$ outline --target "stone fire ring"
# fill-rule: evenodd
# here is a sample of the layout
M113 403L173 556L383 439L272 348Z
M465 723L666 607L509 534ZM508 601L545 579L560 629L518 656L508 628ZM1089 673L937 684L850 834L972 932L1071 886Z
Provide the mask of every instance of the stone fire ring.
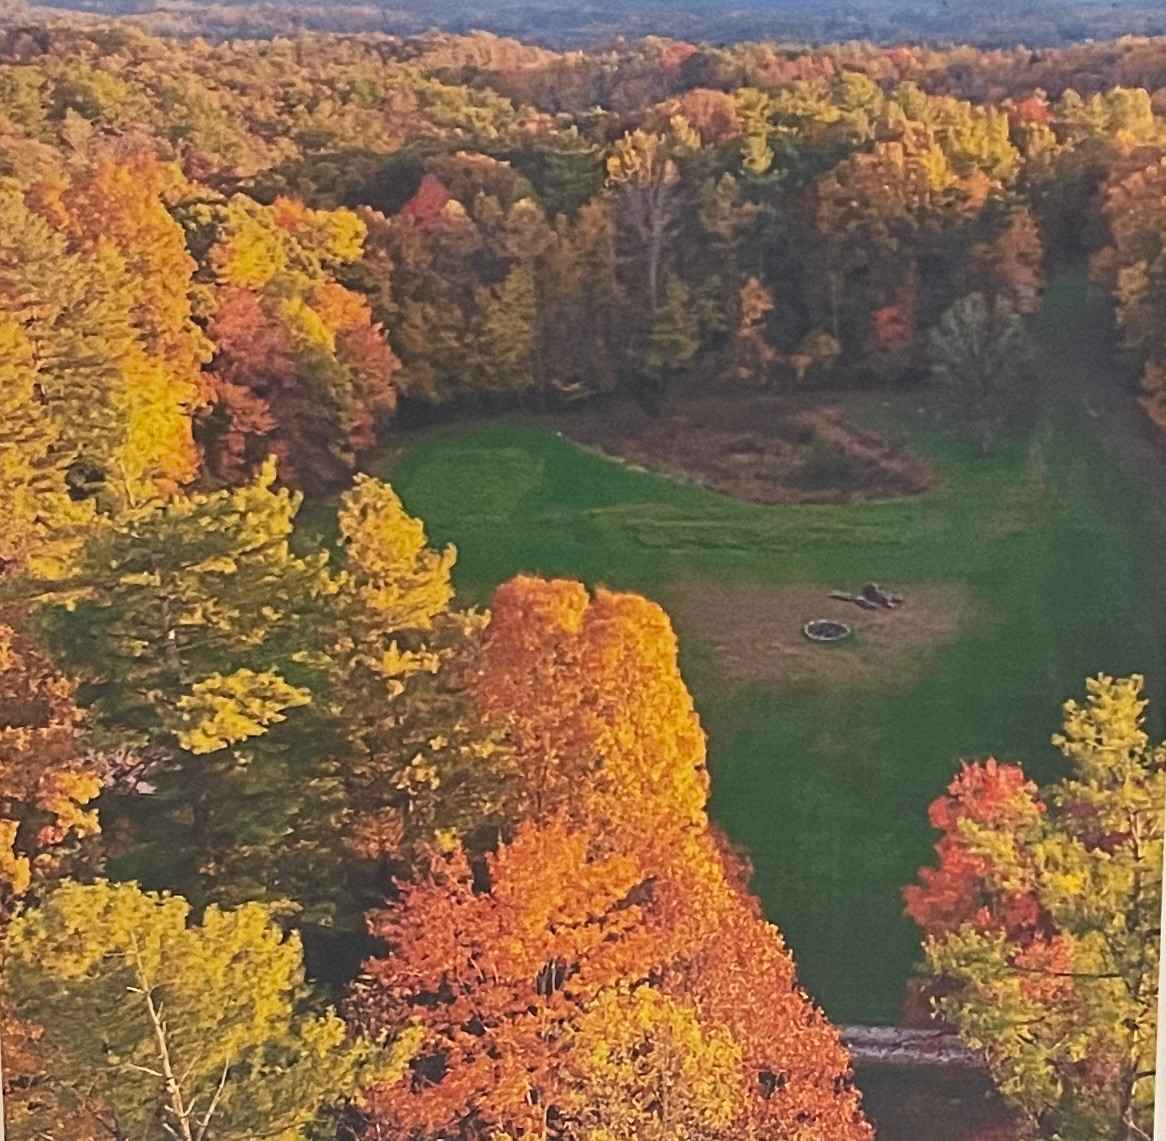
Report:
M833 643L842 641L850 637L853 632L850 626L840 621L823 619L815 619L806 623L803 628L803 633L808 640L818 643Z

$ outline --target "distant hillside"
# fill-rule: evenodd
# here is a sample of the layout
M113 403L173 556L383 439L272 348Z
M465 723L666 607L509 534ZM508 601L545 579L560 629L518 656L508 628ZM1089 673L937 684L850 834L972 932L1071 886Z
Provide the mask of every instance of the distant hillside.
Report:
M582 0L402 0L398 3L343 0L327 4L308 0L239 0L223 4L203 4L193 0L47 0L42 6L23 9L34 15L56 10L126 17L158 34L196 34L214 38L271 36L303 30L412 34L435 28L453 32L487 30L556 47L594 46L625 37L660 35L711 42L777 39L806 42L824 42L859 39L881 42L965 42L987 47L1023 43L1036 47L1121 36L1166 34L1166 7L1157 0L791 0ZM21 9L21 0L0 0L0 13Z

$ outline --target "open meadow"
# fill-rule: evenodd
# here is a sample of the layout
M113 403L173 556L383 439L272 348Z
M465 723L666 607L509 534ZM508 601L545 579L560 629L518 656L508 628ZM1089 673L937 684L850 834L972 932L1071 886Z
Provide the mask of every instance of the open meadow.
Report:
M918 948L918 933L903 914L899 891L930 858L929 802L941 793L962 759L992 755L1021 761L1041 781L1060 775L1049 744L1063 702L1096 672L1147 674L1149 696L1161 696L1166 671L1166 498L1161 463L1114 375L1104 304L1091 299L1083 274L1055 280L1038 320L1039 409L1031 425L981 457L918 392L852 400L874 428L896 436L939 469L939 486L918 496L838 505L758 505L636 470L581 449L539 423L521 418L425 431L371 470L390 480L437 544L457 544L456 584L464 599L485 604L494 586L523 570L642 592L668 608L680 638L684 670L709 735L713 816L755 864L754 889L792 947L805 985L837 1022L888 1021L896 1018ZM898 611L869 613L826 596L872 580L905 594L908 603ZM812 646L800 635L803 622L839 616L855 626L855 638L836 646ZM304 522L322 527L318 508Z

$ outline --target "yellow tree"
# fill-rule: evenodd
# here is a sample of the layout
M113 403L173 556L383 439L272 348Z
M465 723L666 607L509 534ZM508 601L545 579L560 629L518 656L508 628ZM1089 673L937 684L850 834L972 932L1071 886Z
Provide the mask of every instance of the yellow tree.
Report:
M29 201L91 266L90 273L112 275L110 286L123 304L134 335L123 357L124 386L117 406L125 422L126 444L121 462L123 477L132 488L156 480L162 493L192 481L200 463L192 434L193 413L206 393L200 367L211 358L211 345L192 319L190 293L195 263L187 251L183 230L166 208L188 189L176 165L161 162L147 149L124 147L103 150L64 177L43 179L29 188Z
M663 844L678 830L704 828L708 785L704 737L691 698L678 668L676 639L667 615L659 606L639 596L598 589L592 597L580 583L520 576L495 591L476 692L484 714L501 728L515 752L531 817L542 820L561 810L604 835L637 835Z
M61 445L59 433L40 392L37 362L31 343L23 328L11 315L0 313L0 573L30 573L49 577L66 572L71 552L75 549L78 529L91 518L91 504L75 502L68 494L68 454Z
M120 1141L143 1141L165 1135L178 1141L245 1141L260 1136L286 1141L306 1139L321 1109L354 1093L362 1084L398 1075L407 1060L411 1039L407 1034L394 1048L380 1049L375 1042L354 1040L333 1010L308 1014L299 938L282 932L271 909L252 902L232 911L209 907L196 925L190 922L190 906L179 897L143 893L135 884L62 885L40 908L25 913L13 924L8 941L5 980L15 1011L40 1027L45 1078L20 1094L27 1137L46 1136L43 1126L71 1113Z
M108 506L146 502L190 480L198 466L190 425L198 393L196 383L171 371L162 357L152 354L137 302L141 287L135 284L127 257L111 239L84 240L67 229L60 197L69 185L45 180L23 192L11 189L0 192L0 311L21 325L36 364L38 392L56 432L72 486L83 495L99 493Z
M570 1033L563 1115L570 1121L570 1135L580 1141L674 1141L679 1137L712 1141L734 1137L748 1094L740 1045L724 1027L703 1026L697 1009L654 988L609 989L587 1010Z

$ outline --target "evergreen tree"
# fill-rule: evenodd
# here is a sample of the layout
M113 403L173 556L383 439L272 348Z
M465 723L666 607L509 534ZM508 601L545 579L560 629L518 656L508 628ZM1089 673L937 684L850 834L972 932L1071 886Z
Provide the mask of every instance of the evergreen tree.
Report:
M42 627L55 660L86 683L81 697L93 707L99 740L128 753L133 763L119 791L102 800L107 833L128 828L133 846L114 866L154 885L180 888L198 901L223 892L247 898L284 891L277 856L298 812L317 807L306 795L334 746L328 733L325 696L328 662L320 650L337 584L326 574L326 553L301 559L288 546L299 497L274 487L275 467L269 464L252 484L229 491L196 495L126 513L87 539L75 578L49 586L42 608Z
M646 393L651 406L657 409L666 397L675 379L685 373L700 348L699 328L689 288L679 277L670 276L665 286L663 298L655 314L648 337L645 358L645 370L648 383Z

